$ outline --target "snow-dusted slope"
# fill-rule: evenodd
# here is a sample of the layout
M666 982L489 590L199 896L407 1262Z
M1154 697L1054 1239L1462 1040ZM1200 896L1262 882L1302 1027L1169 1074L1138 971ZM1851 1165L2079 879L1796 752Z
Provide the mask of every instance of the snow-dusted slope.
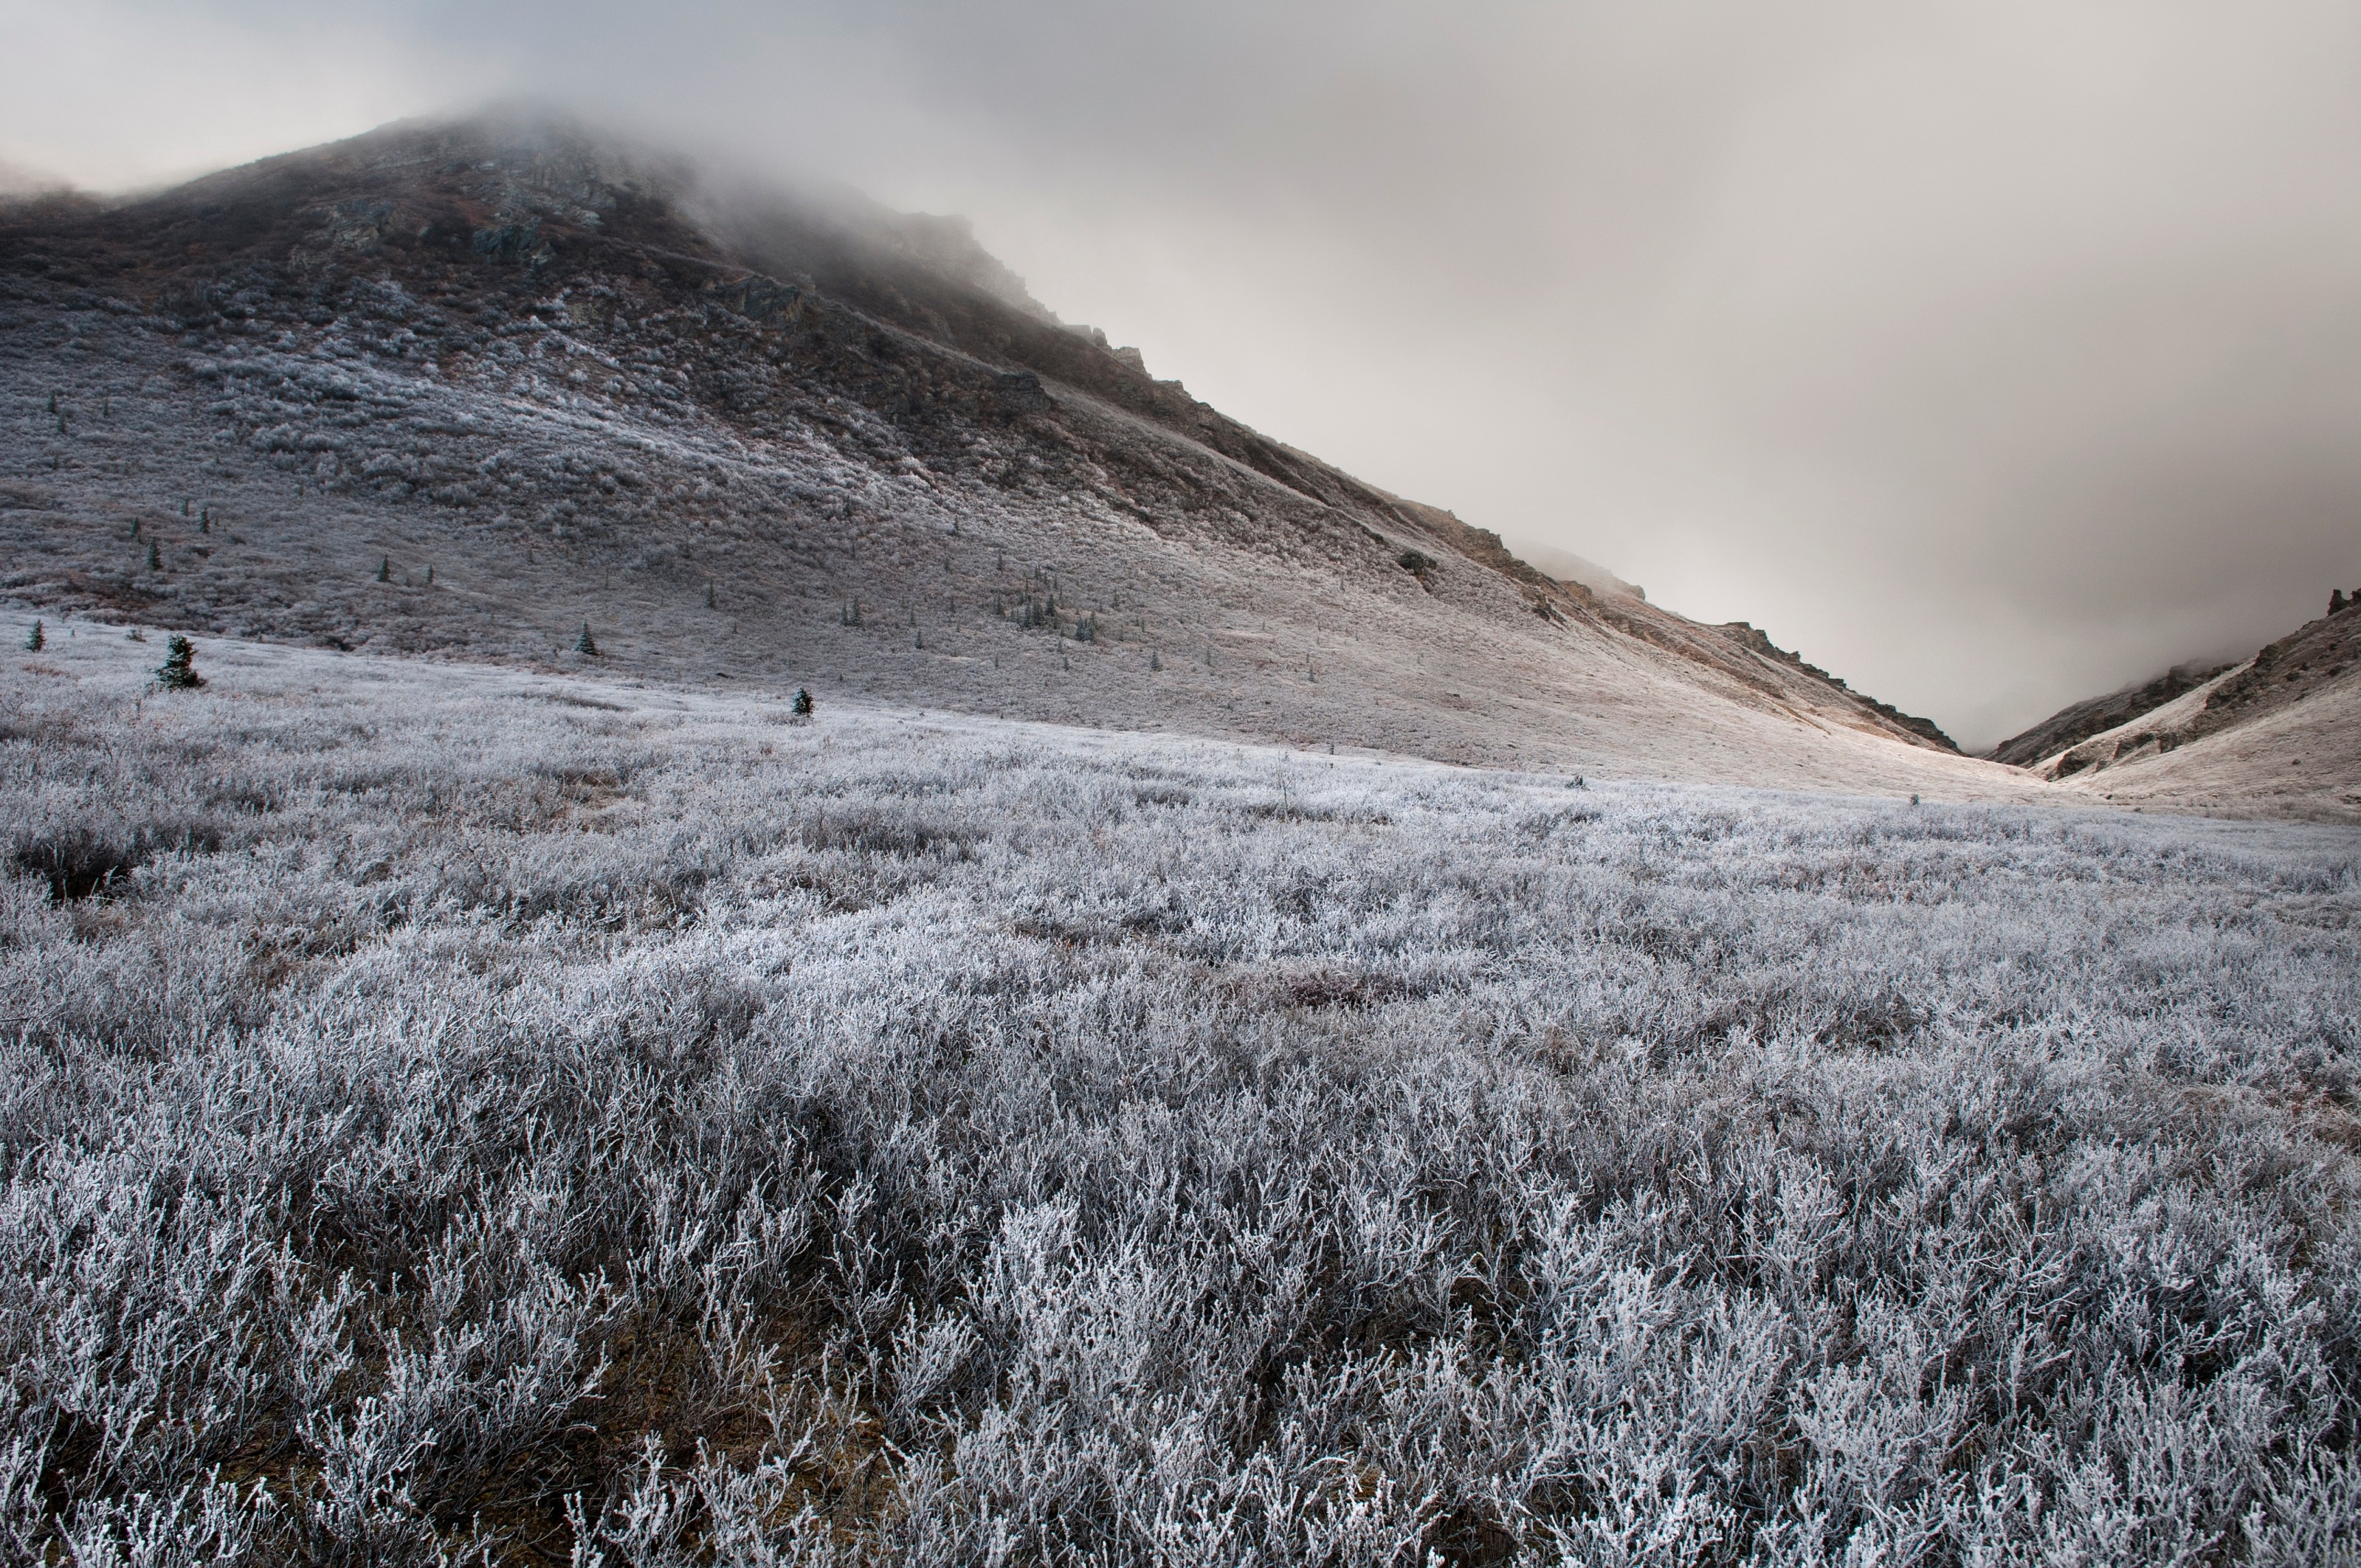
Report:
M2361 669L2350 669L2310 692L2301 703L2279 707L2243 723L2199 735L2167 751L2152 740L2126 749L2109 766L2068 776L2064 787L2124 806L2327 820L2361 820ZM2150 718L2161 722L2174 717L2161 712Z
M2361 820L2361 611L2346 609L2313 621L2186 693L2041 760L2034 771L2089 797L2146 807L2320 819Z
M2250 660L2224 670L2175 696L2137 712L2113 726L2035 761L2031 766L2044 777L2065 778L2093 769L2103 769L2187 742L2214 694L2254 665Z
M2039 788L2014 771L1958 757L1893 713L1736 634L1548 579L1451 515L1386 495L1224 419L1084 332L1058 325L953 225L721 196L673 166L544 126L408 126L229 173L121 209L54 203L0 220L0 587L36 605L314 643L566 664L587 625L604 669L786 691L799 685L983 713L1387 750L1466 762L1968 797L2026 797Z
M2181 663L2146 682L2070 705L2029 729L2005 740L1984 754L1993 760L2020 766L2039 766L2060 752L2147 713L2227 671L2232 663L2199 661Z
M0 614L0 1527L16 1562L268 1568L300 1563L1389 1568L1437 1563L2332 1563L2353 1559L2361 1405L2361 830L1551 778L828 703L799 727L781 701L700 687L204 639L203 691L142 695L162 647L79 621L23 653L24 620Z

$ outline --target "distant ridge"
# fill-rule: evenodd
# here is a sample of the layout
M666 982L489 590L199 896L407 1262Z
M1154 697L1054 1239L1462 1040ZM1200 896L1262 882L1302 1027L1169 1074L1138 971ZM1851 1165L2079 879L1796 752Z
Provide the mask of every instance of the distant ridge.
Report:
M2075 703L1994 747L1984 754L1994 761L2028 767L2196 688L2232 667L2229 663L2192 662L2180 664L2146 682L2103 696Z
M2337 592L2327 614L2268 645L2244 663L2221 666L2184 665L2138 687L2074 706L1996 749L1994 758L2024 762L2038 776L2114 803L2245 815L2361 820L2361 600Z

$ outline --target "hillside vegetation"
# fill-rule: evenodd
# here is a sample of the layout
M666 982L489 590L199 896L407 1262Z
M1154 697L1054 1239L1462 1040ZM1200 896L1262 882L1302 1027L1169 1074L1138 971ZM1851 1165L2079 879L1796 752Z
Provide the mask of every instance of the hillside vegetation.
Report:
M2352 1563L2361 1503L2360 843L2350 830L1633 785L968 719L833 701L799 727L781 701L199 639L202 691L150 690L160 645L51 620L46 650L0 662L0 1140L9 1180L0 1210L0 1556L17 1563Z

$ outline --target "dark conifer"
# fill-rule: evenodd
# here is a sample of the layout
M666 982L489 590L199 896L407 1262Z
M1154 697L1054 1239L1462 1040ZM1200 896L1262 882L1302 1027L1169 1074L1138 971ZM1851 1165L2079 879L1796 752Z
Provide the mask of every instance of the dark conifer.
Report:
M38 652L43 650L46 644L45 628L41 620L37 619L27 638L25 647L30 652Z
M148 545L147 563L149 569L160 569L161 565L160 555L158 544L151 540Z
M580 654L592 657L598 656L599 652L587 620L583 624L576 651Z
M195 689L205 685L204 678L193 669L194 648L185 636L175 635L169 640L167 658L155 673L159 685L165 689Z
M376 581L382 583L390 583L390 556L381 557L380 568L376 576Z
M807 688L799 688L792 703L792 713L796 718L807 718L813 715L815 707L813 699Z

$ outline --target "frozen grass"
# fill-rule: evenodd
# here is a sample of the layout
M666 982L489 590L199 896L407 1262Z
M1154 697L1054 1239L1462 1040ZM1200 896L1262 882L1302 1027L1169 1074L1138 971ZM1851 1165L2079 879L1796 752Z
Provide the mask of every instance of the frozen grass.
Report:
M834 708L800 729L772 705L212 644L208 691L135 699L135 647L82 638L0 676L0 1009L1 1220L0 1560L30 1563L2352 1563L2361 1490L2361 1182L2355 1168L2361 843L2351 831L1615 786Z

